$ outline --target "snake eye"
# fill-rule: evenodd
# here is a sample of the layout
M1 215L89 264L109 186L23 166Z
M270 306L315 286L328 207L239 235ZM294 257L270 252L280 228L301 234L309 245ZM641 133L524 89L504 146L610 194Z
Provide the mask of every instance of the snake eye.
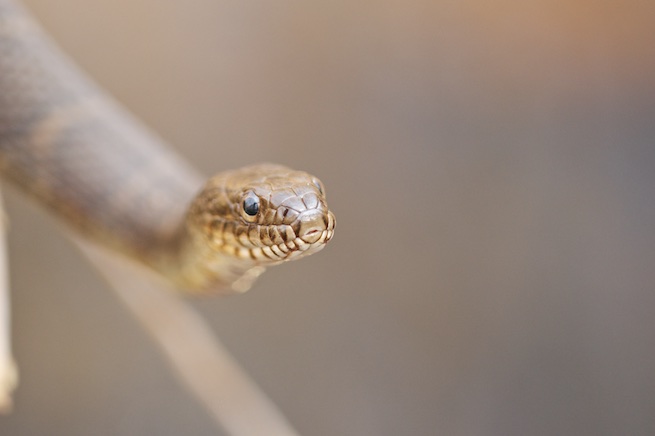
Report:
M257 215L259 211L259 198L255 195L251 193L243 200L243 210L248 217L253 217Z

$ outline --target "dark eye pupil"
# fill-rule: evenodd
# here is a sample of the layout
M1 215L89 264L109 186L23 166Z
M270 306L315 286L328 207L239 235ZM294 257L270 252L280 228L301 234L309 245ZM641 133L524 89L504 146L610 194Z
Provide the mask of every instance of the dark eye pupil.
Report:
M243 208L245 213L250 216L256 216L259 211L259 201L257 197L251 196L246 198L245 198L243 202Z

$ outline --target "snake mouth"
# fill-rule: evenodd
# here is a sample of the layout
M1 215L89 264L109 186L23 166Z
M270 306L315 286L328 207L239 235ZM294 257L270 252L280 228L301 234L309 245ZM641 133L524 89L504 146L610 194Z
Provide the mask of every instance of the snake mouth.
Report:
M292 259L317 252L324 248L327 242L333 237L334 229L326 230L312 230L304 235L297 237L290 243L284 244L285 247L290 248L290 250L285 257L284 260Z
M320 251L333 236L336 223L334 216L330 211L325 214L308 214L298 219L294 225L280 225L258 226L256 231L251 232L251 236L257 234L259 238L247 237L244 232L241 237L234 238L238 246L227 244L223 247L231 254L245 260L249 259L259 263L278 263L308 255Z
M219 249L228 255L260 264L274 264L308 255L320 251L333 236L336 223L334 215L329 211L318 213L314 211L307 211L310 213L302 214L292 224L275 224L265 225L253 224L237 226L228 222L219 222L216 230L220 237L215 240Z
M317 229L315 229L307 232L302 238L303 241L307 243L313 243L317 242L320 238L323 232Z
M267 246L245 248L247 247L239 247L235 253L238 257L264 263L277 263L298 258L304 256L317 252L324 248L327 242L333 237L334 231L326 229L322 231L313 231L309 237L312 242L307 242L308 236L302 237L296 237L286 242Z

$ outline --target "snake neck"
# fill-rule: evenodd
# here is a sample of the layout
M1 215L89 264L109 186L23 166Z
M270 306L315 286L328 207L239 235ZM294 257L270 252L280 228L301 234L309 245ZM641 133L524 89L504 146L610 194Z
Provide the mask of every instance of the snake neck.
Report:
M52 42L20 6L9 0L0 0L0 171L5 179L12 181L69 225L90 239L139 259L151 258L165 246L178 239L188 204L202 185L203 178L156 136L133 117L82 73Z
M252 285L259 275L265 271L265 267L259 265L255 262L239 259L217 248L207 237L207 233L200 230L195 224L195 219L188 217L173 243L167 245L146 263L168 279L178 289L187 294L225 294L242 293L250 289Z

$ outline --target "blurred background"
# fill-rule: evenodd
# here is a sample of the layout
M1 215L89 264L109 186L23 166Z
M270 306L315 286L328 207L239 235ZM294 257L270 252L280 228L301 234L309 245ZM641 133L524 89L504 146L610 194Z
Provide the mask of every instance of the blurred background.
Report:
M248 295L192 302L230 349L303 435L655 435L655 5L642 1L356 1L114 0L28 0L26 4L70 55L103 86L207 174L257 161L274 161L312 172L324 180L338 224L334 241L322 252L306 260L270 270ZM179 385L156 347L42 210L8 188L15 348L22 376L14 415L0 419L1 435L209 435L218 433L204 409Z

